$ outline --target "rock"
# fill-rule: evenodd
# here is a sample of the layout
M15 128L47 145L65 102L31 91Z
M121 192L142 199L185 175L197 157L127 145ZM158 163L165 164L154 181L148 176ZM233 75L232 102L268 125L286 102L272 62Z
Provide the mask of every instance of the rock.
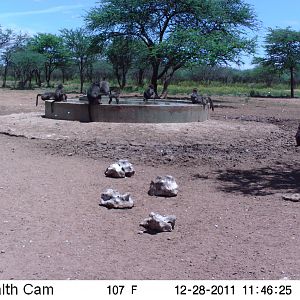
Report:
M300 194L298 193L294 193L296 194L288 194L282 195L282 197L284 200L296 202L300 202Z
M133 199L131 198L129 193L123 194L123 195L118 192L118 191L111 189L107 189L106 191L101 194L100 205L109 208L117 208L121 209L128 208L132 208L134 205Z
M106 169L105 174L108 177L117 178L121 178L130 177L134 175L135 171L131 163L130 164L128 160L120 160L117 162L112 164Z
M135 171L131 163L127 160L123 159L124 160L120 160L118 161L119 167L120 165L123 170L124 170L125 174L126 177L130 177L134 175Z
M297 132L295 136L296 142L296 146L300 146L300 124L299 124Z
M117 163L113 163L106 169L105 174L107 177L118 178L125 178L125 172L121 166Z
M149 195L152 196L154 195L157 196L172 197L177 196L178 190L178 186L175 180L172 176L168 175L164 176L159 176L153 181L151 181L150 188L148 192Z
M176 218L176 216L172 215L163 216L153 212L151 212L148 219L147 217L141 224L140 222L140 226L144 227L148 232L170 232L174 229Z

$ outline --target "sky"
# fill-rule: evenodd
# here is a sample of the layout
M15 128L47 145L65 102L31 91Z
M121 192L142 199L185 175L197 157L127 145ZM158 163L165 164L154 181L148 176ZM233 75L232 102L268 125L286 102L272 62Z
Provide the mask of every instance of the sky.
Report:
M80 27L84 25L84 17L91 8L94 7L99 0L0 0L0 25L4 28L10 28L16 31L28 32L31 36L37 33L59 33L59 30L64 28L73 29ZM261 22L261 29L254 32L258 37L259 44L262 45L268 27L275 28L285 28L289 26L293 29L300 31L300 0L245 0L243 1L252 5L259 21ZM250 67L251 58L244 57L245 64L244 68ZM263 54L262 47L258 47L258 56Z
M84 17L90 9L96 5L97 0L0 0L0 23L1 27L14 29L16 31L28 32L31 36L37 33L59 33L59 30L64 28L73 29L80 27L84 25Z

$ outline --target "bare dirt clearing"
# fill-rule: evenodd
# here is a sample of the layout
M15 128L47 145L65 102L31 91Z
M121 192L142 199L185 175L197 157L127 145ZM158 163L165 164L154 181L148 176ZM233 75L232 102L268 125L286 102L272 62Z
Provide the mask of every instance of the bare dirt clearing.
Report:
M300 279L300 222L299 203L282 200L282 194L300 192L300 149L295 147L295 136L300 116L300 100L216 97L217 108L211 115L211 120L201 123L177 124L140 124L84 123L43 119L44 103L35 108L35 97L38 91L20 91L0 90L0 161L1 165L0 182L1 219L0 240L0 279L242 279ZM177 218L174 232L154 235L139 234L139 224L152 211L162 214L175 214ZM132 210L109 210L99 206L100 193L108 188L114 188L123 193L130 192L136 203ZM151 181L156 175L173 175L179 185L178 197L168 199L148 196L147 192ZM137 173L132 178L120 179L105 178L104 171L109 164L123 158L133 163Z

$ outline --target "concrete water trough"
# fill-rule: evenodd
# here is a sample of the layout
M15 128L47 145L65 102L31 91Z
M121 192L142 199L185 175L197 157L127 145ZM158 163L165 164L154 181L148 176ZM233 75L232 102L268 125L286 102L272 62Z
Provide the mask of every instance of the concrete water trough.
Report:
M207 120L209 117L209 105L203 106L204 105L191 104L191 102L182 100L148 100L146 104L142 99L130 98L122 98L119 104L112 104L104 103L92 106L92 121L97 122L133 123L174 123L197 122L201 122ZM71 99L66 102L54 102L51 100L45 101L45 118L79 121L82 122L89 122L88 104L87 101Z

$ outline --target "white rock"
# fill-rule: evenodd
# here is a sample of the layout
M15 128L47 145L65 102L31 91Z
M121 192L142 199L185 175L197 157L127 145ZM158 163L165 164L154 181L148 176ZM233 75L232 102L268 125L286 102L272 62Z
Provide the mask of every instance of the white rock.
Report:
M150 188L148 192L149 195L152 196L154 195L157 196L172 197L177 196L178 192L178 186L175 180L172 176L168 175L164 176L159 176L153 181L151 181Z
M135 171L132 165L128 160L124 159L122 160L120 160L117 162L121 168L122 168L125 173L126 178L127 177L130 177L134 175Z
M299 146L300 146L300 124L299 124L297 132L295 136L296 141L296 145Z
M296 194L288 194L282 195L282 198L285 200L296 202L300 202L300 194L298 193L294 193Z
M140 226L144 227L147 231L152 232L170 232L174 229L176 218L177 217L173 215L169 215L165 216L152 212L151 212L148 219L147 217L141 224L140 222Z
M124 159L125 160L120 160L117 162L112 164L106 169L105 174L107 177L120 178L130 177L134 175L135 171L132 165L129 161Z
M129 193L123 194L123 195L118 192L118 191L111 189L107 189L106 191L101 194L100 203L101 206L104 206L108 208L118 208L122 209L127 208L132 208L134 205L133 199L131 198Z
M125 178L125 172L121 166L117 163L113 163L106 169L105 174L107 177L118 178Z

